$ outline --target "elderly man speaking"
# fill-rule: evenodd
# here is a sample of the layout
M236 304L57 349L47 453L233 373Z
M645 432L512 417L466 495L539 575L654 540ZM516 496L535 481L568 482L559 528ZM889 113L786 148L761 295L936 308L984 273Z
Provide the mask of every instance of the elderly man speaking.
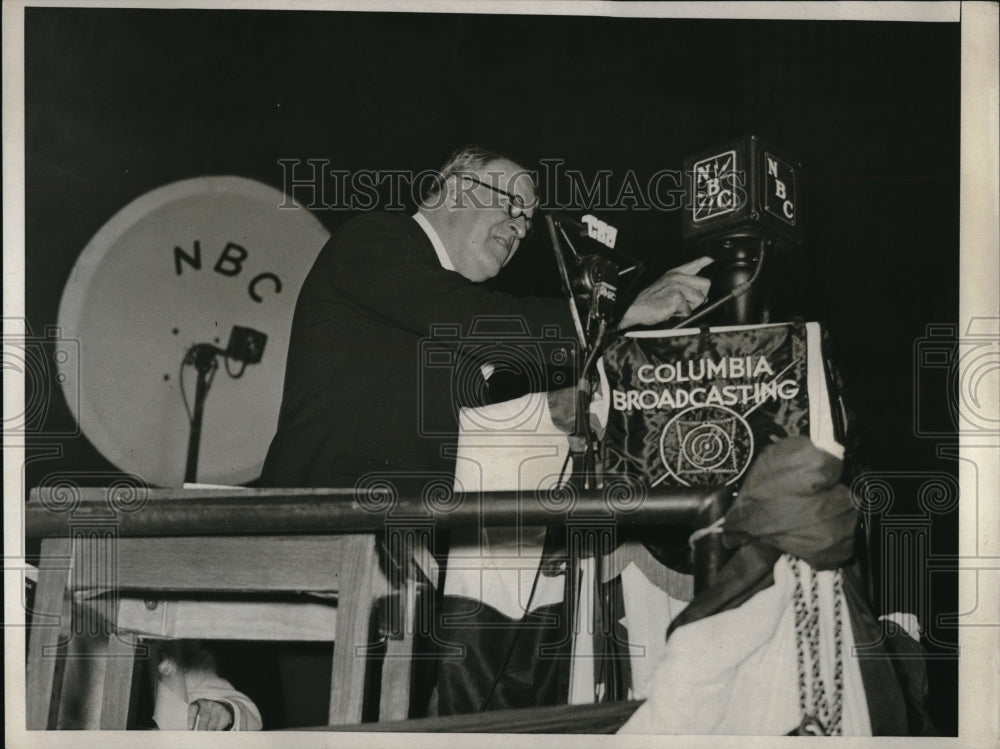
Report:
M414 215L372 212L349 221L325 245L301 289L293 320L279 424L263 469L261 485L284 487L353 487L365 474L393 472L414 476L450 473L454 468L453 450L457 420L431 429L425 422L429 413L436 421L457 414L458 407L482 404L454 401L486 393L485 388L456 388L438 378L426 377L420 344L438 329L468 335L477 317L504 317L523 321L532 337L545 328L558 330L562 339L572 339L574 327L566 300L556 298L518 297L493 290L483 283L496 276L515 254L534 221L537 202L530 172L502 154L472 145L455 152L440 171L439 178ZM694 275L709 259L667 273L641 292L624 314L619 326L651 325L688 312L705 300L710 281Z

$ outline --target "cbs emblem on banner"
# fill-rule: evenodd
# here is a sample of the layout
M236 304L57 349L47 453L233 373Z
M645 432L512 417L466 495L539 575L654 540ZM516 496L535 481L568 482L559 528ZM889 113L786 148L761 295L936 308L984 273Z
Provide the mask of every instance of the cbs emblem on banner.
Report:
M674 416L664 427L660 437L660 457L669 475L680 484L687 486L698 486L733 483L740 478L749 466L754 454L754 437L750 426L746 419L735 411L723 406L696 406L684 410Z

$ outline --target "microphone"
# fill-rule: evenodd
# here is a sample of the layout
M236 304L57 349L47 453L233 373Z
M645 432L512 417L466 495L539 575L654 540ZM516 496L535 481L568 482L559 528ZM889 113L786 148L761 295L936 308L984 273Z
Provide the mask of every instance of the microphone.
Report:
M589 321L598 319L609 322L617 312L617 301L641 275L645 264L616 247L619 229L590 214L586 214L579 220L561 213L547 212L547 220L551 221L559 261L566 275L570 292L579 306L587 311ZM559 250L559 246L565 246L567 251L563 257Z
M266 334L247 327L233 325L226 350L212 344L202 343L195 344L189 349L185 358L185 364L193 365L207 357L224 356L227 360L239 362L245 365L259 363L262 359L267 338Z
M801 165L754 135L748 135L702 151L683 160L686 183L686 200L682 223L682 236L694 255L707 255L714 258L721 273L722 289L729 292L723 301L732 301L728 323L745 324L764 321L766 302L758 287L752 288L759 279L765 252L780 253L802 243L802 227L796 186L801 176ZM696 317L702 317L719 305L721 301L701 310Z
M754 135L749 135L700 152L683 160L683 166L686 182L686 198L681 237L700 254L710 254L719 259L726 259L727 251L745 239L765 240L768 246L778 252L799 245L802 239L797 190L797 184L801 176L801 165Z

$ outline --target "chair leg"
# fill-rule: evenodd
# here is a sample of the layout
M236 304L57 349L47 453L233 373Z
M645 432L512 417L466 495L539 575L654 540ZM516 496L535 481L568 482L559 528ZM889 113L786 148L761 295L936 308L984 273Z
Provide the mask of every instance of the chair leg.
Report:
M130 633L116 632L111 635L108 645L100 726L102 730L123 730L129 728L134 717L139 692L137 675L140 663L137 657L138 637Z
M362 717L365 675L368 663L369 629L375 597L374 584L378 561L375 539L372 535L357 534L352 536L344 551L344 565L338 570L340 579L337 618L333 657L329 720L330 725L361 723Z
M26 691L27 709L26 727L30 730L45 730L53 727L57 712L58 694L54 694L61 679L61 669L57 652L69 631L70 607L68 588L70 569L70 539L43 539L41 547L41 560L31 624Z
M399 592L402 611L402 631L396 636L389 635L382 670L379 721L401 720L409 717L410 689L411 684L416 610L416 586L412 580L405 580Z

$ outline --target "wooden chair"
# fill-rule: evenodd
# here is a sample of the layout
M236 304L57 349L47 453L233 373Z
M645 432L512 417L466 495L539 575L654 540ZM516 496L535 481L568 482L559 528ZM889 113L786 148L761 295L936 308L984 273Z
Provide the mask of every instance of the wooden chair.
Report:
M32 623L28 680L28 728L54 728L62 676L62 664L57 656L70 635L71 615L88 616L97 613L111 624L100 726L102 730L129 728L136 706L136 677L142 653L139 634L182 639L325 640L334 641L329 717L331 725L361 722L364 679L372 660L371 624L376 599L393 593L379 566L376 536L369 532L339 535L237 536L128 538L99 533L44 540L36 599L36 612L61 612L58 623L37 615ZM383 671L380 719L389 720L408 717L411 637L404 633L402 639L388 639ZM215 618L192 598L233 595L260 594L261 599L233 604L243 613ZM317 601L267 602L264 595L303 593L335 594L336 606ZM111 591L109 598L94 598L95 593Z

